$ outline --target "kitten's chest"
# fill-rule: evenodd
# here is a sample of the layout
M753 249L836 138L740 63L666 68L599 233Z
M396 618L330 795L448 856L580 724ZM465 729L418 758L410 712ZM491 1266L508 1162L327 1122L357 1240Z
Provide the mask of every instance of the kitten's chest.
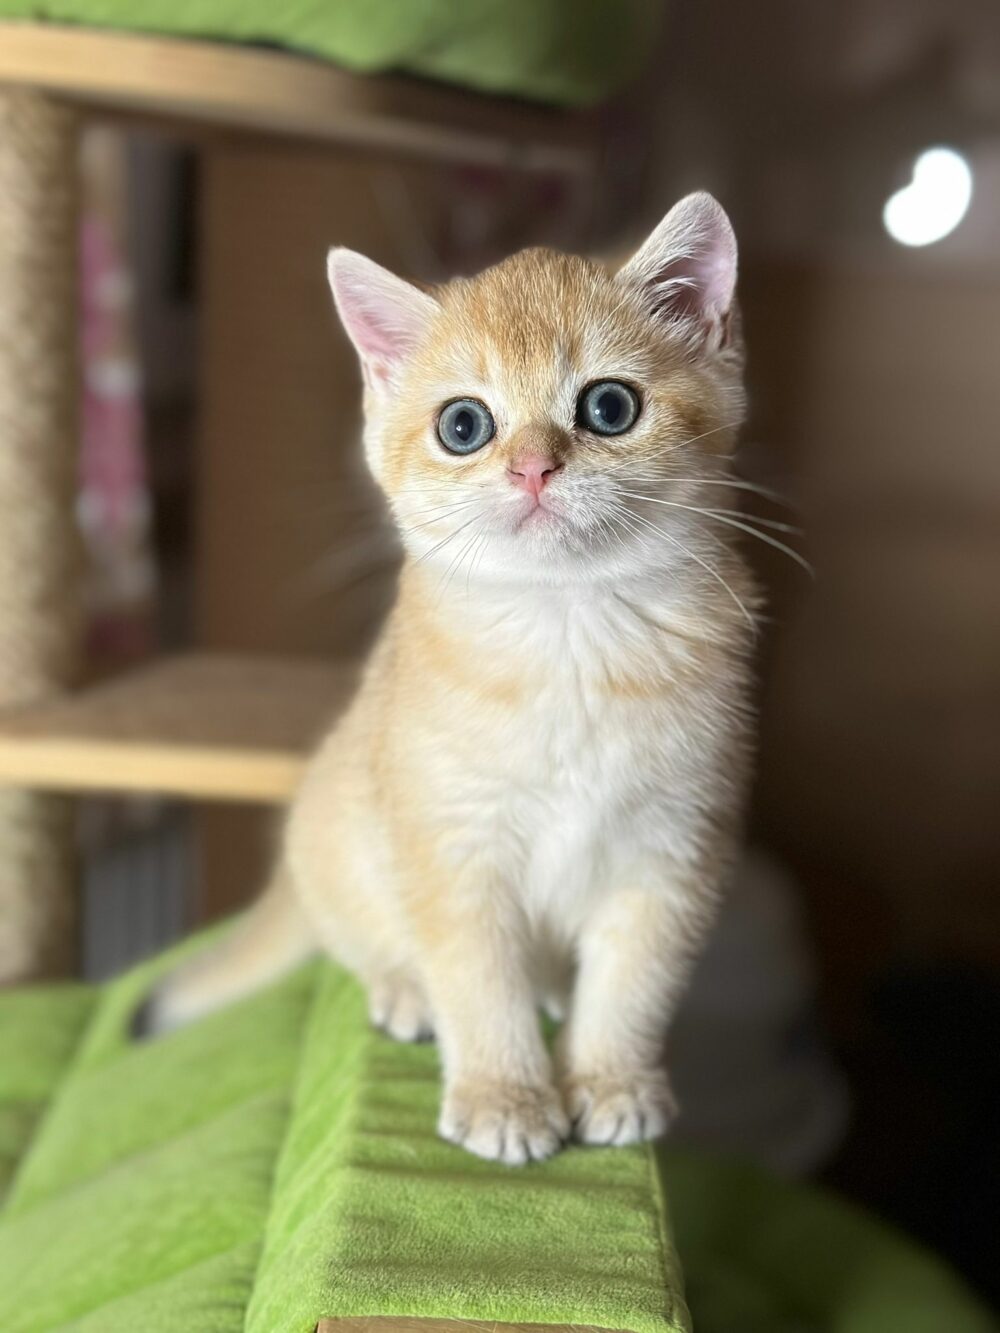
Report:
M681 678L672 671L669 650L660 631L618 608L585 603L512 620L507 642L492 643L493 660L512 682L507 708L484 711L481 719L491 752L504 754L526 785L581 801L612 785L644 780L657 753L662 753L681 710Z
M518 736L517 750L524 767L524 779L575 798L636 772L643 753L652 749L651 738L668 730L663 701L639 700L616 697L601 681L569 674L557 675L540 686L512 726L504 730L509 740Z
M556 674L538 694L524 720L519 747L505 742L510 764L496 823L510 828L523 859L515 876L529 918L570 930L601 885L611 881L612 868L635 853L653 827L663 824L682 777L674 756L679 735L676 704L664 690L635 697L636 684L627 691L611 690L601 672Z
M693 768L705 770L704 729L697 724L707 711L703 678L683 646L651 616L618 608L585 603L552 607L549 614L510 614L494 621L460 660L460 675L452 670L457 655L439 661L433 707L422 699L422 772L433 777L435 814L462 851L490 846L520 888L531 917L541 920L570 918L566 894L579 906L610 876L614 866L664 838L682 795L697 786Z

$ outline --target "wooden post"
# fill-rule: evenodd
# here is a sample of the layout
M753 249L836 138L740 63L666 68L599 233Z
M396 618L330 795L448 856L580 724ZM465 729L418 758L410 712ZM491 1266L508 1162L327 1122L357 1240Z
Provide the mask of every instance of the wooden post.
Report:
M0 87L0 706L23 704L62 690L71 683L77 669L80 637L79 552L75 515L78 422L77 293L77 121L72 110L28 89ZM72 809L65 800L3 787L0 791L0 983L71 972L76 957L76 899L72 863Z

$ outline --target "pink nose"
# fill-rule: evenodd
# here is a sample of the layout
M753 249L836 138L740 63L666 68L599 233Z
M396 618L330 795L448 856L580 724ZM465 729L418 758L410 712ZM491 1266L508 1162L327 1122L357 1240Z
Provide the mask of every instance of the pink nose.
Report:
M561 466L548 457L537 455L525 455L515 461L507 470L513 484L524 490L537 499L551 477Z

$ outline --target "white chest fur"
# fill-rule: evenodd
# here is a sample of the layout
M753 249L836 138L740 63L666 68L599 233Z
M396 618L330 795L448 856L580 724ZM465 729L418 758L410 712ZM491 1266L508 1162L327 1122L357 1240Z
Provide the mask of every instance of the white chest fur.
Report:
M686 636L666 597L627 602L612 591L545 589L521 596L487 595L447 610L469 644L469 668L516 683L514 700L458 702L446 686L448 717L432 708L427 717L428 771L459 857L488 846L507 876L520 887L531 916L558 920L571 930L573 919L628 860L651 850L683 852L692 834L685 812L700 805L706 787L715 780L724 743L717 696L725 690L725 658Z

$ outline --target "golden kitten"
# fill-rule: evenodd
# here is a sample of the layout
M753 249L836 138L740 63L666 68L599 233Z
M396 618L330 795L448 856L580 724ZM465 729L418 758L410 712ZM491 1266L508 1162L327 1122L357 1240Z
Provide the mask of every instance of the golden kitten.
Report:
M582 1142L623 1144L662 1133L675 1111L662 1055L668 1024L707 930L735 847L748 763L748 664L755 591L733 541L727 466L745 404L735 295L736 245L726 214L708 194L682 199L620 272L544 249L523 252L475 277L420 291L353 251L332 250L328 274L340 317L359 354L365 380L366 458L387 496L406 549L397 600L354 699L314 757L289 813L280 865L262 901L222 943L169 977L143 1007L142 1026L165 1031L243 994L319 948L355 972L368 989L372 1020L401 1041L437 1035L445 1077L439 1132L477 1154L515 1164L549 1156L572 1131ZM539 1031L538 1006L565 1020L552 1061Z

